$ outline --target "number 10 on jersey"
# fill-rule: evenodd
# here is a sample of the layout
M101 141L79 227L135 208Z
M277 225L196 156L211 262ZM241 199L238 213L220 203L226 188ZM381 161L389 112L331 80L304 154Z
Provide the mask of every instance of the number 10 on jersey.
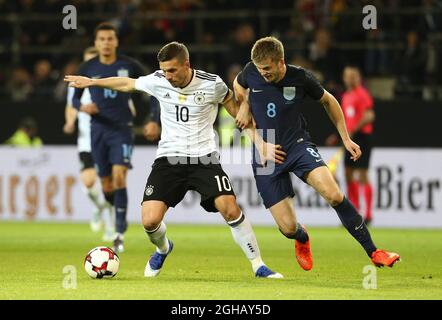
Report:
M218 189L221 193L223 190L227 191L231 191L232 189L230 182L227 176L222 176L221 179L219 175L216 175L214 178L216 179L218 187Z
M189 111L188 107L184 106L175 105L176 113L176 121L179 122L188 122L189 118Z

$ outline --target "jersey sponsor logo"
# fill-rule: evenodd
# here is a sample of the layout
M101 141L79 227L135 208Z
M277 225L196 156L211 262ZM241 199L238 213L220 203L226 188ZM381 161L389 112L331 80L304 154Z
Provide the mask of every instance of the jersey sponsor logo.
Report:
M127 69L121 68L123 69L119 69L117 72L117 75L120 77L129 77L129 71Z
M255 93L263 92L263 90L256 89L252 88L252 92Z
M171 97L169 93L166 93L163 98L166 99L171 99Z
M283 95L286 100L293 100L295 98L296 94L296 87L283 87Z
M154 186L150 185L146 187L145 191L145 195L148 196L152 195L152 194L154 190Z
M199 105L204 105L205 101L205 97L203 92L196 92L194 98L194 102Z

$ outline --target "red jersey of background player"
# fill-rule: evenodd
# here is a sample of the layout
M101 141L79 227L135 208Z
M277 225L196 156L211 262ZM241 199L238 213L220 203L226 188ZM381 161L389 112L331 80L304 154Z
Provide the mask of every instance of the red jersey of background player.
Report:
M352 90L346 91L343 95L341 104L345 118L347 128L350 134L354 133L357 125L360 121L363 116L365 110L373 108L373 100L367 89L365 89L361 84ZM360 131L365 134L371 134L373 130L372 122L364 126Z

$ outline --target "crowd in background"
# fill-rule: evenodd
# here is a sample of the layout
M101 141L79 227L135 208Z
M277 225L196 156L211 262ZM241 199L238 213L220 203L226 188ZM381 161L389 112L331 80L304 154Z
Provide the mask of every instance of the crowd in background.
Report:
M361 68L366 77L389 77L394 79L396 96L422 98L423 87L437 87L442 81L442 0L406 0L375 1L353 0L262 0L254 1L222 0L120 0L22 0L14 1L0 0L0 97L8 97L18 102L35 97L47 97L60 101L64 100L66 87L62 80L64 74L74 74L80 62L82 49L92 44L94 26L105 18L118 26L120 41L120 52L136 57L151 71L157 68L155 51L133 50L139 46L160 47L167 42L176 40L188 44L195 67L219 74L226 79L233 76L250 58L250 49L256 39L269 33L278 37L285 43L287 62L314 70L317 76L330 91L338 95L342 92L341 72L345 64L354 64ZM61 27L62 7L68 4L75 5L79 19L77 30L65 30ZM362 6L372 3L377 9L377 30L362 29ZM290 12L290 15L269 15L264 27L260 16L246 13L267 12L272 10ZM203 17L199 30L195 17L189 19L176 13L201 13ZM228 19L209 15L217 10L227 13ZM52 19L32 19L41 15ZM192 52L193 45L199 45L199 49ZM436 94L430 98L441 98Z

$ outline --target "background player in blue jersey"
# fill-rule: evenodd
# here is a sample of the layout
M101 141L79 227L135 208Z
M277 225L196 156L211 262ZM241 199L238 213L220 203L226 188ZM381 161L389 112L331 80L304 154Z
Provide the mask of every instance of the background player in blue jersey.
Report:
M118 252L123 251L123 235L127 228L127 221L126 217L128 200L126 185L127 171L131 166L131 157L133 146L133 114L129 106L130 94L96 87L91 87L90 93L93 104L82 106L80 101L83 89L76 89L73 100L74 107L91 115L91 142L93 159L97 166L104 194L107 201L114 206L116 215L116 236L114 240L114 249ZM116 29L112 24L102 23L95 28L95 46L98 51L98 56L84 63L80 67L79 74L93 78L102 78L115 76L138 77L145 74L143 67L136 61L128 57L117 54L118 41Z
M72 105L72 100L75 90L73 87L68 87L67 94L67 100L65 110L65 122L63 130L66 134L72 134L75 132L76 122L78 122L78 130L77 145L81 167L80 179L83 185L82 189L91 201L95 208L94 209L90 223L91 230L94 232L99 232L103 226L105 226L105 232L103 236L103 241L110 241L114 239L114 227L113 210L102 197L97 182L97 175L95 166L91 152L91 136L90 132L91 122L91 116L83 112L78 112ZM95 47L90 47L84 50L83 60L87 61L97 56L97 51ZM88 88L83 93L81 100L82 105L92 103ZM103 212L110 212L106 215L103 215Z
M380 266L392 266L400 258L398 254L377 249L362 218L352 204L343 194L310 138L305 121L301 113L303 102L309 97L320 102L324 107L337 129L345 147L349 152L354 162L361 156L361 148L350 139L340 105L334 97L321 86L312 73L302 68L286 64L284 58L284 49L282 43L274 37L268 37L258 40L254 45L251 52L252 62L248 63L234 81L235 94L241 105L237 118L238 125L244 129L252 115L258 129L263 129L263 140L279 146L286 154L283 164L276 163L271 173L262 174L260 169L267 165L254 155L253 169L258 190L264 202L265 207L270 210L281 232L289 239L295 239L296 256L299 264L305 270L311 270L313 263L308 234L305 228L297 222L293 204L294 193L289 173L293 172L300 179L314 188L335 210L346 229L362 246L375 265ZM265 154L262 145L256 144L260 155Z

